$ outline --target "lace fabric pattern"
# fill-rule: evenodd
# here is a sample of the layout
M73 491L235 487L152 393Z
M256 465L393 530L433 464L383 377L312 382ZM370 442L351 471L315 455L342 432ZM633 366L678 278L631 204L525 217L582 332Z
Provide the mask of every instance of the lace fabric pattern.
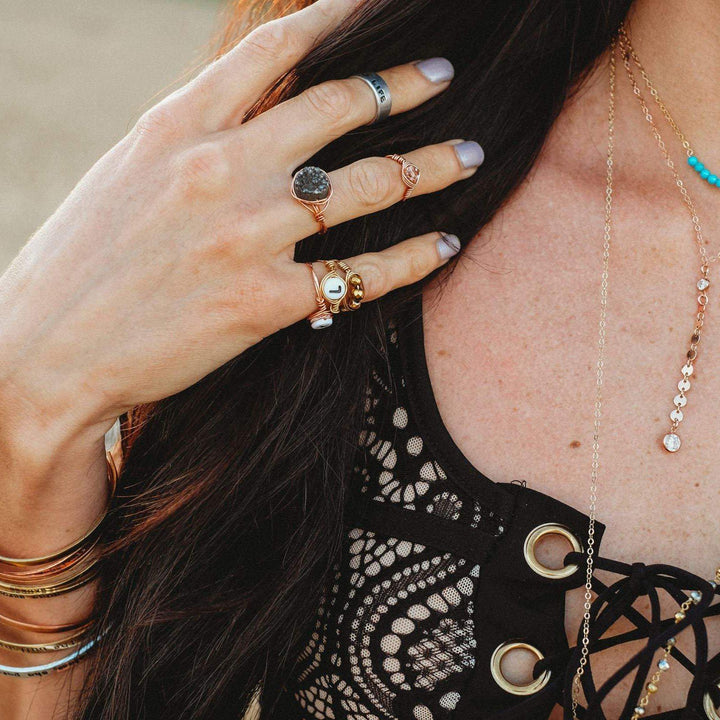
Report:
M299 707L299 717L321 720L393 720L399 716L423 720L448 720L460 700L464 686L475 667L476 631L474 597L481 565L446 549L404 537L401 524L393 535L364 527L361 514L348 522L342 556L317 616L315 627L299 661L290 693ZM423 522L447 521L497 536L503 532L503 522L492 510L488 511L454 485L417 430L407 401L405 380L398 365L398 329L391 323L388 328L388 364L375 372L367 390L364 427L358 440L358 462L354 469L354 481L363 506L370 509L380 504L414 513Z

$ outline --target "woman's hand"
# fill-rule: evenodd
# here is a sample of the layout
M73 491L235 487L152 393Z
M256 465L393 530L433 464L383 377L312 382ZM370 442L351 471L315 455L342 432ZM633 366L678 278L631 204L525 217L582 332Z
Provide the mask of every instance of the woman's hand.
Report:
M323 83L241 125L241 120L265 90L301 59L321 36L335 27L356 2L348 0L320 0L306 9L258 28L199 76L143 115L132 131L91 169L64 203L28 243L0 282L0 395L4 419L10 406L36 418L25 427L42 428L42 418L53 417L56 427L107 429L117 415L140 403L160 399L184 389L268 335L303 318L316 309L314 287L307 266L293 261L294 244L318 230L312 214L290 197L291 172L333 139L373 120L376 110L373 94L361 79L347 79ZM404 189L397 162L383 158L369 158L330 173L335 193L327 211L328 227L400 202ZM427 274L453 254L451 245L436 234L407 240L390 249L349 259L349 264L364 277L368 301ZM473 174L483 155L477 144L453 142L409 151L407 158L423 170L416 194L432 192ZM453 69L447 61L435 60L380 70L392 91L394 113L407 111L443 91L450 83ZM15 418L18 434L27 421Z

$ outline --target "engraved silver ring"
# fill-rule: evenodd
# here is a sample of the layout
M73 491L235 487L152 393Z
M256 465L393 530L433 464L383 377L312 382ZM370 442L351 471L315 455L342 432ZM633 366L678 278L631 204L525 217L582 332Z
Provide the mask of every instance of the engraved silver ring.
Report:
M363 80L370 88L373 92L376 103L376 115L374 119L370 124L376 123L386 119L390 115L392 107L392 99L390 89L388 85L380 75L376 73L366 73L351 76Z

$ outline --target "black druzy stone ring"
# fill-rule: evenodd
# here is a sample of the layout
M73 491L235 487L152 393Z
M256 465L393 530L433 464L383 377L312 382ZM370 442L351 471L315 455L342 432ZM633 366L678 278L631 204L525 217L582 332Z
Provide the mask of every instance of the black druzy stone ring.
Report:
M309 166L301 169L293 176L291 187L291 193L294 199L313 214L314 218L319 225L319 231L322 235L328 230L325 222L325 212L333 191L329 176L325 171L317 167Z

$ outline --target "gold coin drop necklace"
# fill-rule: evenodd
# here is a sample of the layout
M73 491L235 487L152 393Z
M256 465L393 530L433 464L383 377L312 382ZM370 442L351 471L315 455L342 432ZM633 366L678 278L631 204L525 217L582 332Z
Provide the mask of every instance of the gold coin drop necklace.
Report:
M600 433L602 417L609 277L609 265L612 235L614 148L615 141L616 79L616 57L618 46L630 80L635 81L628 60L630 55L622 25L618 36L611 41L609 57L609 90L605 206L598 334L592 456L585 572L584 599L579 660L572 683L571 704L571 717L576 720L582 691L582 678L589 663L593 590L595 535L600 462ZM718 257L709 258L704 250L702 234L694 205L676 171L637 85L633 82L633 91L643 105L645 117L651 123L655 137L675 178L676 183L691 214L702 259L702 281L697 285L700 292L697 320L686 362L682 369L682 379L679 385L680 394L675 398L675 406L678 411L686 405L685 394L689 388L689 378L693 372L707 298L709 263ZM651 697L657 692L662 675L670 669L670 655L676 641L672 636L665 645L663 655L657 663L657 670L645 685L643 693L633 711L631 720L639 720L644 716ZM675 623L682 622L689 607L699 601L700 592L692 591L674 616ZM673 435L683 416L671 416ZM678 450L673 443L663 442L670 453ZM713 584L720 583L720 567L716 572Z
M618 36L618 45L625 69L632 86L633 93L640 104L645 118L652 130L653 135L688 209L695 233L695 239L701 261L699 277L696 282L697 292L697 309L693 328L677 388L678 392L673 399L673 408L670 413L670 428L661 441L667 451L673 453L680 449L682 442L678 432L679 426L683 420L687 401L687 394L691 387L700 341L705 320L709 296L710 280L709 275L711 263L720 260L720 254L709 255L706 249L702 231L695 205L691 198L683 181L680 177L638 84L631 66L631 60L637 68L660 110L688 153L689 164L697 170L699 164L690 161L695 155L688 141L673 118L641 63L631 43L626 28L621 24ZM713 180L712 185L720 181L715 175L706 175L703 168L701 175L704 179Z

